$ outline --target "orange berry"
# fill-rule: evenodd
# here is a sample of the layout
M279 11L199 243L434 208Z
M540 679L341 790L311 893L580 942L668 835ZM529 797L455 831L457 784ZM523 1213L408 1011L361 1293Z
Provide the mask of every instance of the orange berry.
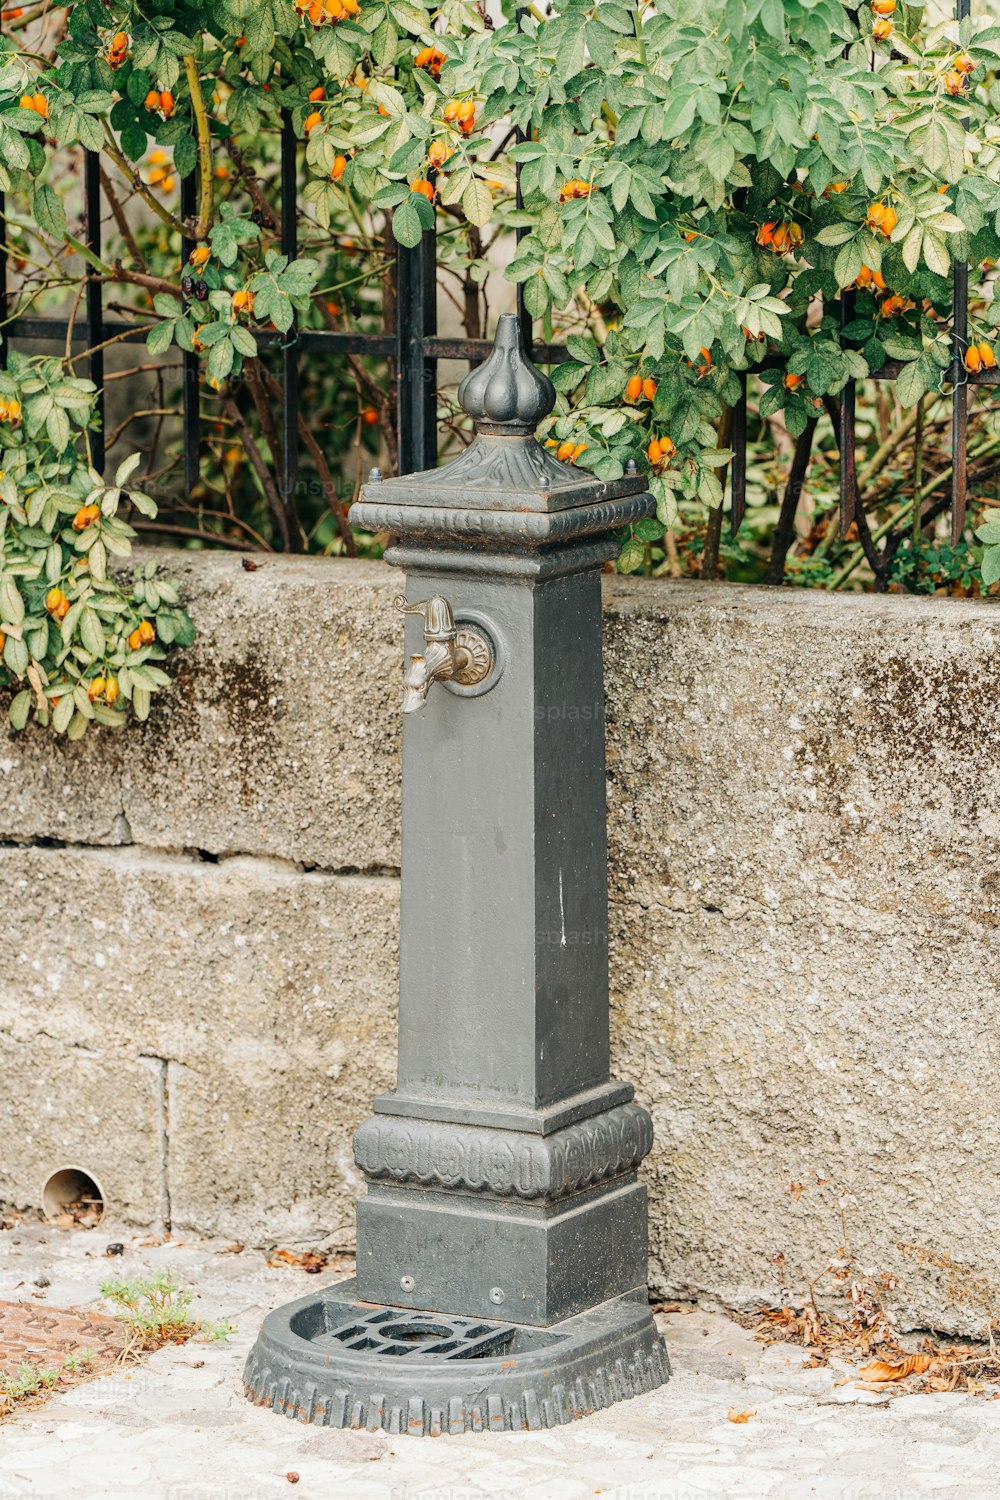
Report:
M119 686L117 681L113 678L108 678L105 683L104 696L105 702L110 706L114 704L119 694Z
M100 517L100 508L96 505L90 505L82 506L73 517L72 525L73 531L81 532L85 530L95 522Z
M586 450L588 445L581 443L574 446L572 457L572 462L576 463L579 458Z
M131 651L136 651L140 649L143 643L139 629L137 628L131 632L128 638L128 646Z
M556 453L557 459L561 462L571 462L575 450L575 446L572 440L565 440L559 444Z
M887 19L880 19L873 25L872 35L875 41L886 41L892 36L893 28L892 22Z
M769 247L772 243L777 225L775 221L771 221L761 225L756 236L756 243L763 247Z
M787 390L793 391L799 387L804 381L804 375L790 372L784 376L784 385Z
M433 202L435 195L435 188L427 179L417 179L409 184L411 191L422 195L426 197L428 201Z
M438 139L431 143L428 153L428 159L432 168L440 168L446 163L452 154L451 150L443 140Z
M372 406L366 406L361 413L362 422L368 426L375 426L379 421L379 414L377 409Z
M878 202L872 202L868 208L866 218L867 227L873 231L879 231L888 239L891 235L897 223L897 215L891 206Z
M946 72L944 80L945 90L951 96L956 97L964 94L966 85L965 75L957 70Z
M880 17L891 16L896 11L896 0L871 0L871 11Z
M102 677L97 677L90 682L88 689L88 697L91 702L104 698L106 687L106 680Z
M641 397L643 390L643 378L638 374L631 377L628 381L625 390L625 399L631 404L635 404Z
M447 122L451 122L457 119L459 111L461 107L461 101L456 99L452 99L447 102L443 111L443 119Z
M654 399L657 391L657 385L656 381L648 377L643 381L642 392L646 400L651 401Z
M196 267L202 267L207 263L211 256L211 251L208 245L203 244L195 247L191 252L189 256L189 263Z
M970 345L965 354L964 362L966 367L970 372L974 373L978 372L982 365L982 357L977 345Z
M151 622L147 620L142 620L139 625L138 630L142 644L149 644L156 639L156 633L155 628Z
M304 122L304 131L308 135L314 127L322 122L322 114L318 111L312 111L306 118Z
M906 299L898 295L892 295L884 300L881 307L881 313L884 318L894 318L903 312L906 307Z
M338 154L334 159L333 167L330 174L330 179L334 181L339 181L343 174L347 164L347 158L343 155Z
M152 90L146 95L144 103L147 110L152 111L158 110L160 106L160 96L158 90Z
M159 101L160 107L164 115L168 117L173 115L175 108L175 103L173 94L168 90L161 90L159 96Z
M33 106L35 110L43 119L47 119L49 114L49 109L47 101L44 95L40 93L36 93L33 97Z
M971 74L974 70L976 65L970 56L966 53L962 53L955 59L954 64L955 70L963 74Z
M64 604L69 605L62 590L57 587L53 587L47 592L45 606L47 611L61 618L59 613Z
M237 290L232 297L232 307L235 314L244 313L249 317L253 315L254 305L254 294L247 290Z
M325 90L322 85L318 85L309 92L308 99L312 102L319 102L325 99Z
M982 368L987 369L996 367L997 362L993 346L984 341L978 343L976 346L980 355Z

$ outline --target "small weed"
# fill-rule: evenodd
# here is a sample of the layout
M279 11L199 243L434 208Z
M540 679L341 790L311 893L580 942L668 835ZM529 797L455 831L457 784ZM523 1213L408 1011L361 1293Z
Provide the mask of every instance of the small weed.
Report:
M94 1355L89 1349L85 1349L76 1354L72 1354L67 1357L64 1367L67 1373L73 1375L85 1372L89 1372L94 1362Z
M235 1329L226 1322L204 1324L190 1314L194 1293L178 1286L169 1272L112 1280L102 1283L100 1289L102 1296L113 1304L141 1349L155 1349L169 1343L181 1344L199 1334L213 1342L224 1341Z
M56 1369L38 1370L28 1364L21 1364L15 1376L0 1377L0 1396L12 1403L30 1399L55 1385L59 1379L59 1373Z
M226 1320L221 1320L216 1322L199 1324L199 1335L205 1341L214 1343L227 1341L237 1330L235 1325Z

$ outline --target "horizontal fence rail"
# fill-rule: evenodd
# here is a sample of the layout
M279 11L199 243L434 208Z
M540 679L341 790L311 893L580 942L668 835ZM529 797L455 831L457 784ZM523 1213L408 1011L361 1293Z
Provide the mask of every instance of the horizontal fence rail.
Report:
M390 361L396 384L396 431L399 474L430 468L437 463L437 364L442 360L481 362L493 347L488 339L439 336L437 329L437 261L435 232L430 229L416 248L395 248L395 331L378 334L293 327L287 335L268 329L252 330L260 351L281 351L282 375L280 488L286 505L293 506L298 472L299 361L302 354L367 356ZM98 388L101 430L91 438L94 467L104 470L104 356L108 344L144 341L148 331L137 311L135 322L105 316L102 281L94 272L85 273L84 317L76 320L27 314L12 317L6 231L0 237L0 366L5 365L13 340L84 345L90 378ZM1000 368L967 371L964 361L968 332L969 280L967 264L954 265L952 392L952 471L950 500L953 542L961 536L966 513L969 386L1000 384ZM843 535L857 519L857 474L855 436L856 381L847 381L831 410L840 451L840 527ZM747 500L747 450L748 376L783 367L783 360L772 355L740 374L740 392L732 414L731 529L735 537L745 516ZM282 118L278 190L281 208L281 252L292 259L298 251L298 141L287 110ZM182 404L185 489L190 493L198 482L201 457L201 401L198 354L184 352ZM101 255L103 196L99 153L84 151L84 232L89 250ZM533 326L518 285L517 303L525 338L536 364L550 365L568 358L565 344L533 342ZM181 179L181 217L188 224L197 217L197 173ZM906 365L889 360L870 380L894 382ZM840 327L845 330L853 318L853 294L847 290L840 296ZM956 20L970 16L971 0L955 0ZM182 241L182 272L194 242ZM5 221L6 205L0 193L0 221ZM518 167L517 206L523 206Z

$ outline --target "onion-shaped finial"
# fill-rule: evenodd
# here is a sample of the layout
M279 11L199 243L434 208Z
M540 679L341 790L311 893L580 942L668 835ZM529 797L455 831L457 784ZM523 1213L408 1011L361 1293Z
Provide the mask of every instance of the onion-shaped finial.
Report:
M524 349L520 322L517 316L507 313L499 318L492 352L484 363L465 377L458 389L459 404L480 428L531 432L555 405L555 390L550 380L532 364Z

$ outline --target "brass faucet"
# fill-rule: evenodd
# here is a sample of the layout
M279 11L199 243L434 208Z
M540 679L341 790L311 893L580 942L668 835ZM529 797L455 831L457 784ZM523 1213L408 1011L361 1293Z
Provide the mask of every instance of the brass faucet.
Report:
M429 599L408 603L400 596L393 601L403 614L420 614L424 620L425 652L411 657L404 674L403 713L415 713L425 706L431 686L437 681L450 681L469 687L482 683L494 667L494 650L486 634L473 626L457 626L452 606L443 596L435 595Z

